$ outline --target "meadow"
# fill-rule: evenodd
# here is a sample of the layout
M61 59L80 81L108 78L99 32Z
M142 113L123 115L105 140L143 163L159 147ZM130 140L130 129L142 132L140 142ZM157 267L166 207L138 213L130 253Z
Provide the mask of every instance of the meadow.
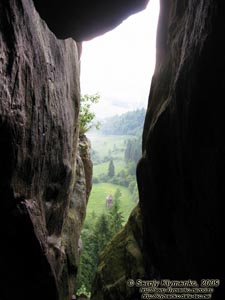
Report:
M98 154L100 158L101 159L102 159L109 154L110 151L114 158L114 159L121 160L125 159L124 158L124 152L126 144L127 139L133 139L134 137L135 136L123 135L106 135L96 132L98 131L94 131L92 132L87 134L87 136L90 140L92 149L94 149Z
M90 222L93 217L97 217L103 213L107 213L108 209L106 207L106 197L110 194L113 196L118 188L119 188L121 192L120 203L121 212L123 213L124 221L127 221L128 217L129 217L130 213L135 206L136 204L132 199L130 191L126 188L118 185L107 183L98 183L100 184L95 184L93 185L91 195L88 202L86 220L85 222Z
M110 158L112 159L115 167L115 174L118 174L120 171L125 169L126 165L124 158L124 153L126 145L127 140L134 138L133 136L123 135L104 135L95 131L96 132L88 134L88 138L90 139L91 143L91 147L95 154L92 158L94 163L93 170L93 177L98 177L102 174L107 174ZM120 205L125 221L127 220L132 210L136 204L128 188L123 186L110 183L106 182L102 182L98 183L94 183L92 187L92 191L88 202L86 220L85 222L89 222L93 217L97 217L103 213L107 213L106 202L106 197L110 194L113 196L117 189L119 188L121 192ZM102 161L107 160L104 162Z
M141 129L143 125L143 120L145 112L141 109L133 112L129 112L123 115L114 117L109 120L101 127L99 131L91 130L86 134L91 142L91 158L93 162L93 181L92 190L88 202L86 213L86 217L81 236L83 243L83 247L76 285L78 289L85 290L86 294L91 291L91 287L97 267L98 255L110 240L126 223L133 208L137 205L138 199L138 192L136 182L136 164L141 156ZM115 205L110 208L106 207L106 199L108 195L112 195Z

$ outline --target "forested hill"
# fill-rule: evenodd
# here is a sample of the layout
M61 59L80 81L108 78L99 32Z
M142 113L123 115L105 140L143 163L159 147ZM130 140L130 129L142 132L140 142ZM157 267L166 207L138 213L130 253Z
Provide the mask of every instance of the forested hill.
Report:
M138 109L134 111L128 112L119 116L114 116L106 120L101 126L101 131L103 134L110 135L135 135L143 129L144 120L146 112L146 111L143 107L142 109Z

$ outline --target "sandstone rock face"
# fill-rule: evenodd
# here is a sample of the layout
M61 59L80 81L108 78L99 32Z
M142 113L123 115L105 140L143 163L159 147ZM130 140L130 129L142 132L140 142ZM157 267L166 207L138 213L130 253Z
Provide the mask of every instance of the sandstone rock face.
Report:
M102 255L93 291L93 299L139 299L136 290L127 289L125 282L130 277L184 279L219 278L222 285L214 291L214 299L224 299L224 203L225 195L224 174L225 164L224 119L225 103L225 45L224 25L225 5L223 0L184 0L168 1L162 0L157 42L157 60L155 72L152 82L143 136L143 156L137 168L137 174L140 197L140 213L134 212L124 230L117 235ZM83 161L77 150L78 137L79 83L79 67L78 54L80 47L72 40L58 41L36 13L31 0L0 0L0 235L1 239L0 260L0 299L67 299L73 287L80 251L79 233L85 213L85 207L90 189L90 164L84 154ZM85 1L79 2L75 14L70 2L35 1L41 14L59 37L72 36L80 40L92 37L113 27L133 11L143 8L147 1L130 1L92 2L89 7ZM86 147L82 140L80 150Z
M76 157L76 179L75 183L72 197L69 205L69 209L64 223L63 230L63 243L65 250L65 263L62 264L64 268L61 278L61 286L60 293L62 298L69 293L69 295L72 295L75 287L75 280L79 263L81 251L82 251L82 241L80 237L82 226L86 213L86 208L89 195L91 190L92 184L92 169L93 167L90 155L90 143L86 136L83 135L79 137L78 151Z
M162 0L157 42L157 60L155 72L152 82L148 107L143 136L143 157L138 167L138 182L140 193L140 202L143 221L144 247L144 254L149 276L155 270L154 276L162 278L183 279L219 278L222 282L220 288L216 289L214 297L218 299L224 298L224 245L223 241L224 233L224 202L225 196L224 173L225 141L224 143L225 121L224 115L225 107L224 95L225 91L225 45L224 24L225 6L223 1L166 1Z
M80 134L79 137L79 152L84 168L85 179L86 187L86 196L87 202L89 197L92 187L92 180L93 164L91 160L91 145L90 141L85 134Z
M113 0L115 1L107 0L69 0L65 1L57 0L34 0L35 5L41 16L47 23L51 30L55 33L57 37L62 38L73 37L76 41L80 41L92 38L105 32L111 30L122 22L126 18L132 14L137 12L145 8L149 0Z
M70 206L83 202L82 206L86 205L86 191L84 174L80 174L83 181L83 198L78 201L75 188L76 173L84 167L77 153L79 97L79 61L77 45L73 40L62 41L57 40L37 14L31 0L0 0L0 7L0 235L1 239L0 260L0 299L69 299L69 282L76 272L74 267L77 263L79 232L84 213L79 211L75 214ZM76 156L78 161L78 168L76 172Z

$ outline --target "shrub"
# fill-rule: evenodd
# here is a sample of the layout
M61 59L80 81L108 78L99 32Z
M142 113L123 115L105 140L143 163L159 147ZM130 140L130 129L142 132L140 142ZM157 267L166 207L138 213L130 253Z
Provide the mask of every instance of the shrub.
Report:
M90 129L94 127L99 130L100 124L99 122L94 123L93 121L95 117L95 113L91 111L91 108L92 104L96 104L98 103L100 99L100 95L97 93L93 95L84 94L86 95L81 96L81 101L80 112L79 117L80 115L80 133L83 134L87 132Z

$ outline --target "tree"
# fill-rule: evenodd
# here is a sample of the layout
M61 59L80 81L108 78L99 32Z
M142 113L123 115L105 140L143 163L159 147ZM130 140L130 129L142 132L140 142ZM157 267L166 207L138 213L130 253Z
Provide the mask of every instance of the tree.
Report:
M110 160L108 168L108 175L109 177L113 177L115 174L115 169L114 165L113 160Z
M115 234L122 228L124 220L122 213L120 210L120 199L122 194L119 188L114 194L114 201L112 206L107 214L101 214L98 218L93 214L92 216L93 218L91 223L85 225L82 231L82 235L83 246L77 278L76 283L76 289L77 293L85 291L85 295L91 291L91 287L97 268L98 257L100 253Z
M90 228L83 229L82 231L81 238L82 236L83 247L79 265L76 283L76 291L82 287L83 284L85 288L86 288L89 293L91 290L91 285L94 279L95 271L97 268L97 262L96 247L97 249L96 243L96 239L93 230L93 226L90 226Z
M108 241L110 240L111 236L110 228L109 223L108 216L103 213L103 214L100 215L97 221L94 229L94 233L96 241L96 248L95 250L97 254L101 252Z
M143 127L146 111L144 108L142 109L138 109L134 111L128 112L119 116L117 115L107 119L102 126L101 130L104 134L115 135L136 135L138 131L142 132L143 131Z
M122 194L120 190L121 189L117 189L114 195L114 199L113 204L109 211L109 223L111 232L111 236L113 236L118 233L119 230L122 229L123 225L124 219L122 212L120 210L120 198Z
M120 201L120 197L122 196L121 190L118 188L117 188L115 193L114 194L114 200L116 200Z
M137 135L135 139L129 140L127 142L126 148L124 154L125 161L126 163L131 162L135 162L136 164L141 157L141 136L139 135Z
M91 223L90 226L86 226L82 231L82 235L83 247L79 266L77 278L76 283L76 291L78 292L85 288L86 292L91 292L91 287L97 268L98 255L103 249L106 244L110 239L112 235L110 228L109 220L108 215L102 214L97 218L96 222Z
M80 115L79 113L80 121L80 133L83 134L93 127L94 127L99 130L100 122L93 123L93 121L95 117L95 113L91 111L91 108L92 104L96 104L98 103L100 99L100 96L97 92L96 94L90 95L86 94L82 96L81 97Z

